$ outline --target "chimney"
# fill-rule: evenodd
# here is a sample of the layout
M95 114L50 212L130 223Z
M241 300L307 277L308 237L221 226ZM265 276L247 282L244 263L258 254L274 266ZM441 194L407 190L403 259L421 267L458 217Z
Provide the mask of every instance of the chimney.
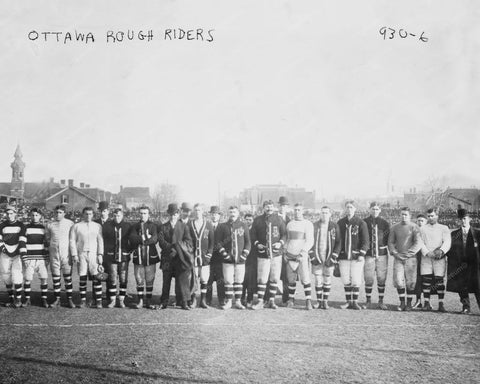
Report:
M85 188L85 183L84 182L80 182L80 188Z
M74 185L74 180L72 179L68 179L68 185L69 187L73 187Z
M65 179L61 179L60 182L61 187L65 187L66 185L66 180Z
M50 177L50 183L52 183L53 185L54 181L54 177Z
M123 185L120 185L120 193L123 189Z
M85 188L90 188L90 184L85 184Z

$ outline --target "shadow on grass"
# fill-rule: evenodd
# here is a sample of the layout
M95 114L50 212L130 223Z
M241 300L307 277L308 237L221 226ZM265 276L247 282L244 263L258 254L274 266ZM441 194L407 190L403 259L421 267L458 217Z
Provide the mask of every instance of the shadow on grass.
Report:
M37 364L54 367L62 368L66 367L75 369L107 374L133 377L137 377L166 380L176 382L201 383L223 384L227 382L224 381L203 379L197 379L185 377L178 377L169 375L154 373L137 372L134 367L130 370L114 368L99 367L94 365L71 363L67 362L49 361L36 358L17 356L9 356L4 354L0 354L0 359L8 360L23 363Z
M452 353L429 351L425 349L420 350L395 348L360 348L355 346L356 351L376 352L387 353L401 353L409 355L409 356L414 355L436 357L463 358L476 360L480 357L475 353L458 354ZM311 348L329 348L345 350L350 347L347 345L307 341L285 340L262 340L263 343L270 343L305 346Z

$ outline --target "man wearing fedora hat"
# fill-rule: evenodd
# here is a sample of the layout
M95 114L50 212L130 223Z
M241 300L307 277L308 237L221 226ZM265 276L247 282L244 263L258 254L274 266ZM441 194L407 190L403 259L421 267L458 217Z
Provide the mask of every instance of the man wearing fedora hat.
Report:
M22 288L23 278L21 257L25 255L27 251L26 246L26 230L24 224L17 220L17 211L15 206L7 206L6 209L7 220L0 224L0 272L5 283L8 294L11 307L16 308L21 307ZM15 288L15 297L14 295Z
M159 245L161 249L161 262L160 266L163 276L163 283L161 299L161 308L165 310L168 306L172 277L176 280L173 259L177 253L173 241L173 237L174 229L179 218L180 212L177 204L173 203L168 204L167 213L170 219L165 223L161 224L158 229L158 235ZM177 297L177 302L180 302L180 297Z
M100 215L97 219L93 220L103 226L106 222L110 220L109 216L110 212L109 206L108 202L104 201L99 201L98 211Z
M211 305L212 299L213 284L215 281L216 285L218 302L221 307L224 303L225 297L224 281L223 278L222 257L219 252L218 248L214 246L210 263L210 275L207 287L206 299L207 305ZM214 232L215 245L218 234L218 230L220 226L220 222L221 214L220 210L218 206L211 206L210 211L210 216L211 220L212 228Z
M479 251L480 241L480 231L470 225L471 221L470 215L464 208L457 211L461 227L451 232L451 247L447 254L448 265L447 274L447 291L458 293L462 306L461 314L469 314L471 309L470 304L469 293L474 293L479 307L480 307L480 255Z
M192 239L187 225L191 207L189 203L182 203L181 208L181 217L176 223L173 230L172 243L175 249L175 254L172 260L175 277L175 286L177 305L179 305L185 310L193 309L192 296L192 277L194 261L193 248Z
M206 298L207 286L210 274L210 266L209 266L212 255L214 244L214 233L212 225L209 221L204 220L203 213L203 206L198 203L193 206L194 218L188 222L191 237L193 241L193 250L195 255L194 268L194 273L196 281L200 281L200 290L201 294L200 307L206 309L207 309Z
M193 246L193 239L191 236L189 226L190 218L193 208L191 204L187 202L182 202L180 209L180 221L185 225L185 229L188 233L189 239L191 246ZM188 305L190 309L196 308L196 293L198 286L198 280L195 273L194 268L194 263L192 263L189 273L190 279L189 285L190 293L190 298L188 301ZM176 284L177 297L182 297L181 293L182 289L177 283L180 280L176 279Z

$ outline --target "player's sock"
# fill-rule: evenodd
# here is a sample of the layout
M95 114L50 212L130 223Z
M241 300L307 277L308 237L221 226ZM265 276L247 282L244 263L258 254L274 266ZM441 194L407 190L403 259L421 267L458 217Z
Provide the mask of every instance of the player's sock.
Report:
M234 285L232 284L226 284L224 285L225 289L225 296L227 300L233 300L234 294Z
M200 286L200 290L201 294L206 294L207 292L207 283L201 283Z
M41 287L41 299L47 299L48 289L48 285L47 283L45 284L41 284L40 289Z
M119 294L119 298L124 299L126 295L127 287L127 283L120 283Z
M439 303L443 303L444 299L445 291L444 279L443 277L435 276L435 283L437 290L436 288L438 295L438 299Z
M367 302L371 302L371 299L373 288L372 286L365 286L365 288L366 298Z
M264 284L258 283L257 287L258 289L258 294L257 292L258 298L259 300L263 300L264 298L266 288L266 284Z
M114 299L116 297L117 293L117 285L115 284L109 284L108 290L109 296L110 299ZM148 286L147 289L148 291Z
M233 287L234 291L234 295L235 301L240 301L240 300L242 296L242 290L243 286L242 283L235 283Z
M415 295L415 290L408 290L407 288L407 305L410 306L412 305L412 302Z
M72 297L73 288L72 279L72 275L70 274L64 274L64 281L66 294L68 299L71 299ZM60 277L59 279L59 286L60 284Z
M317 299L319 301L324 300L324 286L317 286L315 287Z
M405 288L398 288L397 291L399 296L400 302L401 304L405 304Z
M277 283L274 283L270 281L270 287L269 291L270 295L270 299L275 299L275 298L277 291L278 286Z
M331 284L324 284L323 287L323 299L324 301L328 301L329 299L329 295L331 287Z
M347 302L351 302L352 298L352 289L351 285L345 285L344 287L346 300Z
M94 281L92 284L95 294L95 298L97 302L102 300L102 283L99 281Z
M85 301L86 299L87 285L87 275L83 275L79 277L80 281L79 280L79 285L80 297L82 301ZM59 297L60 295L60 291L58 296Z
M22 295L22 284L16 284L14 285L15 291L15 297L17 301L21 301Z
M137 294L138 300L143 300L144 290L143 284L142 286L137 285Z
M6 287L7 293L9 297L10 302L12 302L14 301L14 297L13 284L6 284Z
M59 299L60 297L61 285L60 276L56 275L52 275L53 284L54 292L55 299Z
M432 282L432 275L423 275L422 278L422 286L424 298L425 301L428 302L430 301L431 288Z
M377 286L378 290L379 301L382 302L383 302L385 291L385 285L379 285Z
M26 300L30 300L31 292L31 282L24 282L24 290L25 298Z
M311 285L309 282L308 284L304 284L305 299L307 300L311 300Z
M153 285L147 285L146 288L146 297L147 301L150 301L152 298L153 289Z
M359 297L359 293L360 287L356 286L355 286L351 288L352 292L352 300L355 302L357 302Z
M289 300L294 300L294 298L296 290L296 284L294 283L288 286L289 297Z

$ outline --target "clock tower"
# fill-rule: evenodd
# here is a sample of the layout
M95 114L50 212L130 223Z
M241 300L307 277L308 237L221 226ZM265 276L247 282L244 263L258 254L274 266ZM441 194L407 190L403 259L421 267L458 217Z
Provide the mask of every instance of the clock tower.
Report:
M24 175L25 163L22 159L23 155L20 149L20 145L18 143L14 156L14 160L11 164L12 172L11 191L11 195L15 197L19 197L23 198L24 194Z

